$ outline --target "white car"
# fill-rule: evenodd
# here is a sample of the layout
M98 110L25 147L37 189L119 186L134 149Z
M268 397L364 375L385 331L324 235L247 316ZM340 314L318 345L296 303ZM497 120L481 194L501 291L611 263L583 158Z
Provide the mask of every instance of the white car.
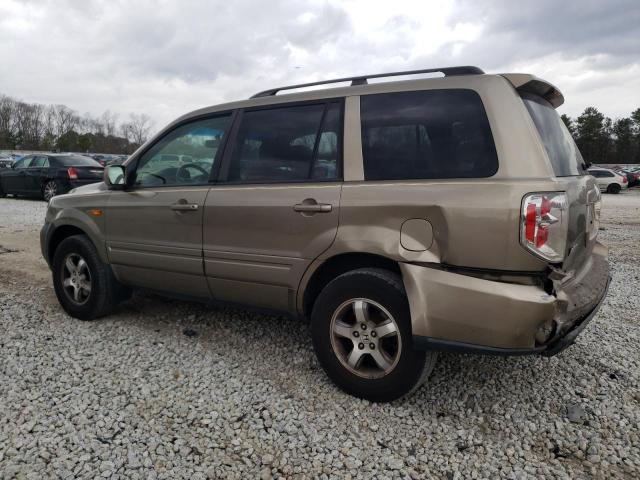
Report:
M623 189L628 189L628 181L626 176L623 176L609 169L601 168L592 168L594 167L588 169L588 173L592 176L596 178L597 183L602 193L603 192L617 194Z

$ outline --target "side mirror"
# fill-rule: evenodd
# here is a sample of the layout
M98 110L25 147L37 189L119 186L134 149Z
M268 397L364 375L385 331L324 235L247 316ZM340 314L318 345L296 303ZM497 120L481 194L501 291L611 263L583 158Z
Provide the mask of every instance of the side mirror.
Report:
M125 186L125 170L124 166L120 165L109 165L104 170L104 181L107 186L109 190L123 190Z

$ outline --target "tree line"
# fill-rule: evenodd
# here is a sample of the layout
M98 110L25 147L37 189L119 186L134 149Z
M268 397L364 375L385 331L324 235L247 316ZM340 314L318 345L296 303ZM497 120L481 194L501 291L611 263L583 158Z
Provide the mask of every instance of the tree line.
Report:
M614 121L603 114L596 107L588 107L575 119L564 114L560 116L573 136L579 148L582 155L587 162L595 164L622 164L635 163L640 164L640 108L633 111L629 117L618 118Z
M20 101L4 95L0 95L0 149L17 150L92 152L120 154L130 154L147 140L153 124L149 115L132 113L126 121L118 122L118 116L108 110L96 118L88 114L81 115L64 105L45 105Z

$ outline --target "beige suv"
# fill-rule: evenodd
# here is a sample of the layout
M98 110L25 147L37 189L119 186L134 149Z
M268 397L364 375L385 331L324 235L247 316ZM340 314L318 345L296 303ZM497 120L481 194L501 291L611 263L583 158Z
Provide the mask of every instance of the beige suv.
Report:
M374 75L374 77L441 71L443 77L368 84L368 76L263 91L247 100L201 109L181 117L140 148L123 166L108 166L103 183L82 187L50 201L41 237L43 255L52 268L54 289L63 308L74 317L89 320L106 314L134 288L150 289L194 300L247 305L310 319L315 352L329 377L346 392L375 401L390 401L412 391L429 375L439 350L504 355L536 354L553 355L570 345L594 314L605 296L610 277L606 251L597 241L600 193L573 141L554 109L564 102L561 93L549 83L528 74L489 75L471 66ZM285 94L281 91L347 80L352 86Z

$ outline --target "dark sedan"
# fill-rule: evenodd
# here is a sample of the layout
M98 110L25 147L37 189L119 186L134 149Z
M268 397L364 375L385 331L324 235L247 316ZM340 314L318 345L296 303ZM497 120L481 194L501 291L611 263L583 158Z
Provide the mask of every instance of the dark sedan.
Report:
M0 198L8 194L43 198L47 201L56 195L63 194L76 187L102 181L103 167L97 162L91 158L79 155L67 154L43 154L39 155L28 155L15 162L11 169L0 170Z

